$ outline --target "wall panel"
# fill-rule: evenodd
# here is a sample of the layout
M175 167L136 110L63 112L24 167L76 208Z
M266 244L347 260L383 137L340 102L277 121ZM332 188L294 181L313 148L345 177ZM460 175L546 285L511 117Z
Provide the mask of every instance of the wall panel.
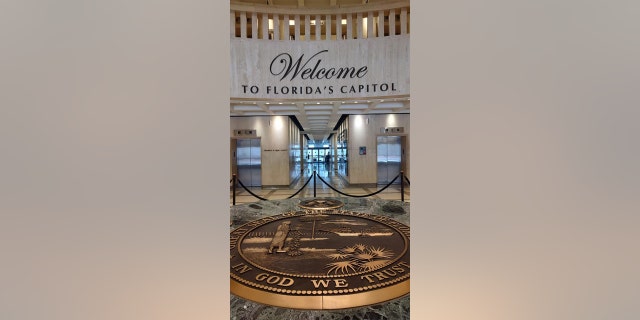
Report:
M385 96L409 95L409 34L393 37L339 41L260 41L235 38L231 40L231 98L290 99L351 98ZM338 78L337 74L340 68L349 68L353 71L362 70L358 75L354 71L346 78ZM331 70L335 71L331 78Z

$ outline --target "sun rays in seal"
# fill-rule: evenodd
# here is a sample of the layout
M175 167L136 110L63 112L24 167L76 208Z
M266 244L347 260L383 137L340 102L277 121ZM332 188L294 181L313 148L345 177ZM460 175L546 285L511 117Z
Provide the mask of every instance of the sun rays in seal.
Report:
M332 273L336 275L341 274L346 274L350 272L367 271L371 271L384 266L391 262L391 258L393 255L392 251L381 247L367 246L363 244L356 244L338 250L338 253L333 253L326 256L334 260L340 260L326 265L324 269L328 269L327 274L328 276Z

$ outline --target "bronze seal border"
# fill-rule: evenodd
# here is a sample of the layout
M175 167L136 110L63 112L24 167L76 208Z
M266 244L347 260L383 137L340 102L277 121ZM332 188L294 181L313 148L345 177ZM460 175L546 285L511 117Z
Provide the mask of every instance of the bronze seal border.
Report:
M241 297L261 303L275 306L299 309L337 309L357 307L374 304L398 298L409 293L410 281L409 248L410 227L388 217L353 211L335 210L321 213L319 216L329 217L329 223L348 220L369 222L364 224L373 228L384 225L369 234L378 237L373 240L375 244L385 243L384 236L395 241L394 250L388 250L364 241L359 246L368 250L359 251L359 256L369 257L368 263L377 252L386 259L371 264L367 270L357 270L353 267L340 269L341 273L331 274L331 269L325 274L318 274L319 263L309 264L306 255L318 254L305 252L303 257L285 256L287 251L282 249L282 242L287 241L290 251L292 239L288 237L289 225L299 223L301 217L313 220L315 213L300 211L292 211L252 221L241 226L231 232L230 250L231 254L231 293ZM260 253L252 252L254 259L245 254L244 250L256 250L255 241L244 244L245 239L255 240L255 234L262 234L264 244L264 226L271 230L278 226L278 232L270 232L275 241L276 235L285 224L287 228L279 250L271 244L268 255L263 245ZM352 236L336 236L329 232L334 242L323 240L334 245L344 240L352 242L374 238L359 238ZM275 262L286 264L302 264L303 268L299 271L288 272L280 270L281 265L269 266ZM393 236L383 234L378 230L385 227L393 231ZM350 264L349 260L333 262L342 266ZM310 272L303 270L305 263L314 269ZM334 253L326 256L348 256L338 250L339 254ZM256 254L267 259L254 261ZM351 261L355 260L352 254Z

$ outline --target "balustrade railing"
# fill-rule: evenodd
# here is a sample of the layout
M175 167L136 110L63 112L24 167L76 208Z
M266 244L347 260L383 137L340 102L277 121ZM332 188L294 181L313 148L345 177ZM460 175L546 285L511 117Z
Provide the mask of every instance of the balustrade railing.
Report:
M409 34L410 6L407 0L353 6L322 8L300 8L253 4L231 3L230 12L230 38L242 38L268 40L287 40L306 41L362 39L384 37Z

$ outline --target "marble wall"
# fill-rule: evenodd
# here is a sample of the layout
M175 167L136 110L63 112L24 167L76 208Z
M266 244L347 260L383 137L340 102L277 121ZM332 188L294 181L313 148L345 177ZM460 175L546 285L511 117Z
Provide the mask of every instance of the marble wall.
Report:
M294 41L258 40L235 38L231 40L231 98L270 99L304 99L351 98L406 95L410 94L409 79L409 34L390 37L341 41ZM341 68L349 68L348 77L339 77L338 73Z
M291 182L292 177L290 164L292 160L290 151L291 121L288 116L251 116L247 117L230 117L231 122L230 126L232 134L232 140L234 136L233 130L242 129L256 129L256 137L260 138L262 170L261 171L261 180L263 186L288 186ZM247 137L237 137L240 138L249 138Z
M404 127L404 133L395 135L406 136L405 155L405 176L410 177L410 114L386 114L382 115L349 115L348 143L349 165L348 181L352 184L377 184L377 137L383 135L388 135L381 132L381 129L388 127ZM360 155L360 147L366 147L366 154Z

